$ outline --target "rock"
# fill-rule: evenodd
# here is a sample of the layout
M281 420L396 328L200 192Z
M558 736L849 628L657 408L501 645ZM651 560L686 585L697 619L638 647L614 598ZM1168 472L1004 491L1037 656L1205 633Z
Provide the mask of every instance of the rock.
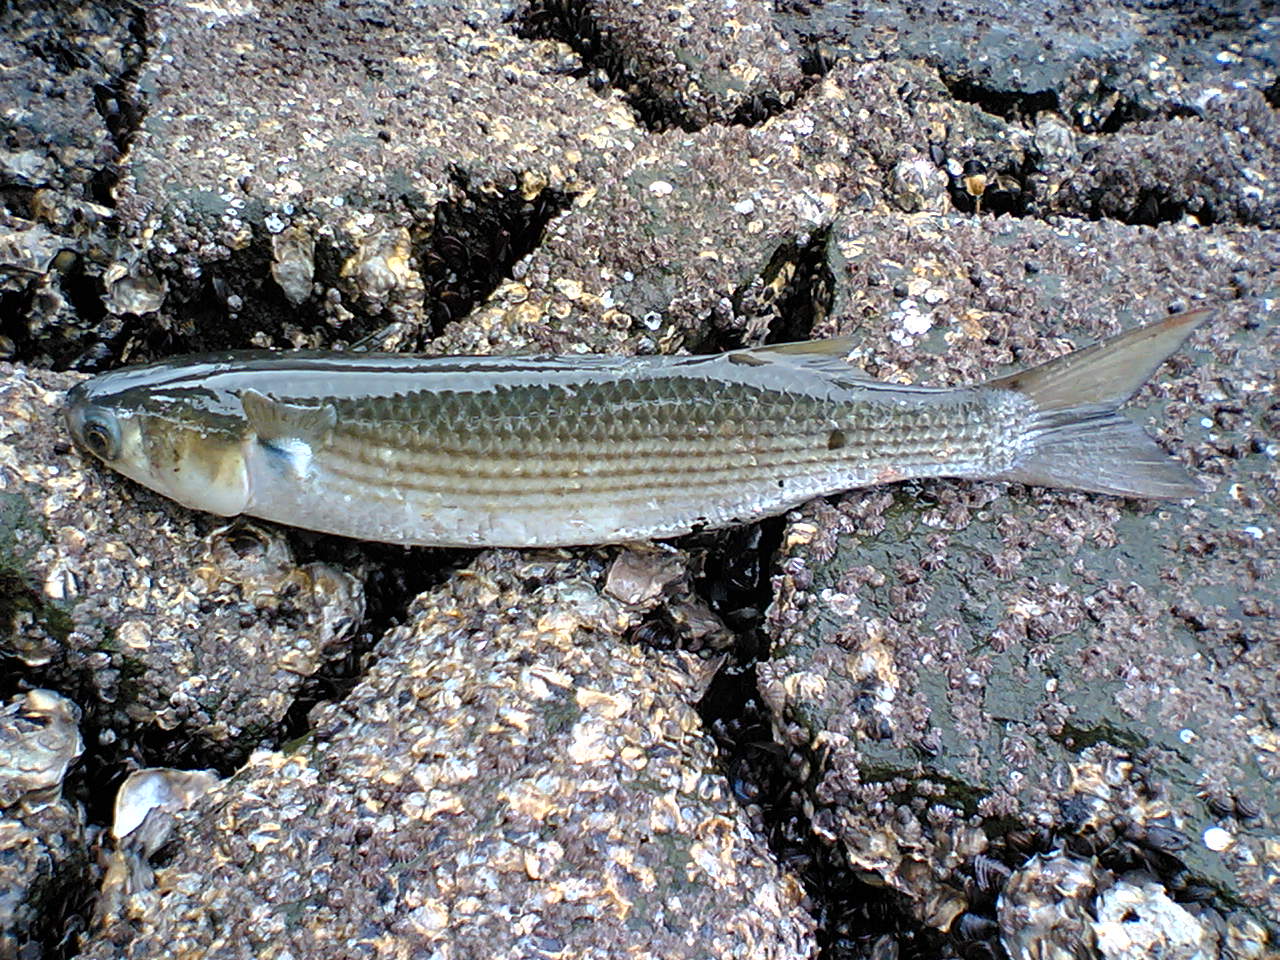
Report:
M1097 956L1097 939L1091 913L1097 893L1096 868L1091 862L1059 854L1044 856L1034 856L1008 879L998 899L997 908L1001 932L1001 941L1012 960L1033 960L1044 957L1064 958Z
M604 71L612 85L626 92L631 107L649 126L659 129L675 126L694 131L712 123L757 123L793 104L804 83L798 55L774 27L771 6L751 0L695 0L677 5L658 6L615 0L585 3L560 0L535 0L522 11L523 30L530 35L555 37L575 47L588 65Z
M1230 8L1207 5L1170 6L1153 3L1127 7L1100 0L1064 5L1034 5L998 0L977 11L959 0L925 4L917 0L895 0L866 9L847 0L804 1L783 7L777 18L783 33L818 51L824 59L846 58L855 62L886 59L921 60L938 72L958 99L981 104L989 112L1014 118L1045 109L1059 110L1084 130L1110 132L1133 120L1172 115L1192 105L1197 91L1208 85L1266 87L1276 71L1275 20L1260 3L1248 2Z
M105 862L101 887L94 911L95 924L108 924L120 921L125 900L130 899L136 910L139 902L154 900L154 874L150 860L171 838L175 814L191 807L220 780L212 770L181 770L170 768L147 768L128 774L116 794L110 833L115 845L101 857Z
M81 891L89 881L84 812L76 802L64 799L60 791L69 766L81 754L83 746L78 727L80 711L74 704L50 690L33 690L16 696L0 709L0 958L33 956L32 949L44 938L57 939L68 912L68 891Z
M0 189L5 199L0 218L0 291L21 290L21 296L6 297L1 339L14 343L7 360L18 350L27 361L84 358L91 346L112 339L119 327L103 321L103 310L83 297L85 284L94 285L118 245L104 234L87 244L86 235L100 232L112 216L110 189L135 116L135 105L125 92L144 55L140 11L127 3L83 7L23 0L0 9L0 101L7 105L0 119ZM8 256L14 239L56 254L37 264L17 264Z
M611 159L595 183L549 226L544 242L516 267L514 283L500 285L476 313L452 325L431 347L447 352L563 352L574 349L635 353L669 352L684 347L697 351L751 343L802 338L832 310L831 268L840 255L830 247L830 227L841 209L864 208L885 212L907 206L949 211L946 174L929 158L934 150L961 152L966 144L1007 134L1007 127L968 105L954 103L936 78L910 63L833 68L796 107L757 127L711 126L695 132L666 131ZM913 186L899 182L903 170L911 174ZM566 282L578 293L572 299L562 293Z
M383 347L420 343L505 271L516 247L528 243L569 192L580 189L605 156L635 145L635 123L618 96L597 95L562 74L562 51L550 43L522 40L501 23L503 5L435 4L361 7L275 5L241 8L178 4L150 9L148 27L158 43L138 75L138 89L149 105L117 192L121 228L170 289L153 325L190 350L248 344L307 346L354 341L381 330ZM214 314L229 314L230 323L203 323ZM479 245L490 248L492 261L480 258Z
M47 690L32 690L12 701L0 714L0 806L7 808L17 805L36 806L59 801L62 782L70 765L84 750L78 727L81 712L74 704L57 694Z
M1187 910L1170 899L1160 885L1147 880L1121 880L1098 899L1098 920L1093 925L1100 953L1109 960L1137 960L1155 955L1181 960L1212 956L1219 948L1215 931Z
M1046 175L1034 189L1052 199L1045 205L1048 211L1111 217L1130 223L1153 224L1190 217L1197 223L1235 222L1273 229L1280 223L1280 196L1271 179L1280 162L1280 120L1259 91L1247 88L1230 90L1208 89L1192 117L1134 123L1113 135L1086 139L1078 146L1089 158L1066 163Z
M316 709L312 736L294 751L260 753L180 818L171 840L177 853L154 873L161 898L139 891L123 900L132 921L109 924L84 956L169 956L177 943L192 951L247 957L285 949L300 957L336 952L469 954L479 942L491 956L616 954L642 944L648 956L812 956L812 920L799 908L800 891L746 828L692 706L717 665L686 654L658 657L622 640L641 613L603 593L603 568L595 555L486 553L449 583L416 599L407 623L382 639L373 668L342 702ZM238 930L234 947L219 931Z
M1237 959L1275 950L1276 19L1260 4L880 4L690 0L660 7L613 2L217 2L79 8L25 0L0 11L0 655L13 668L7 692L49 688L79 704L87 750L60 800L4 828L22 851L7 889L22 890L13 949L66 951L96 915L83 850L107 830L112 792L131 770L249 764L186 812L153 810L113 848L89 953L217 952L207 930L255 931L257 953L477 939L498 954L610 951L953 957L1037 951L1063 938L1094 956L1161 945ZM1193 504L1129 503L988 484L923 483L810 504L791 519L724 536L715 560L700 545L515 557L391 552L190 514L84 462L66 446L55 393L73 380L47 368L94 369L186 351L251 346L412 349L434 352L696 352L764 341L850 333L871 375L890 380L964 383L1063 353L1074 345L1183 307L1218 304L1214 323L1143 390L1133 412L1207 482ZM702 706L723 752L714 757L689 706L730 646L738 659ZM780 541L768 631L761 568ZM534 667L573 682L529 693ZM1058 869L1089 872L1088 884L1049 883ZM679 798L665 833L645 825ZM1114 911L1134 907L1134 928L1115 927Z
M1148 869L1170 897L1203 905L1236 933L1280 915L1275 893L1278 739L1266 705L1280 695L1266 652L1280 629L1270 578L1280 556L1274 520L1276 433L1271 398L1280 345L1266 300L1233 301L1238 285L1274 286L1278 266L1275 246L1257 233L1181 231L1159 237L1115 224L917 220L908 227L869 217L850 219L838 235L850 291L834 328L860 338L851 354L880 378L938 383L974 381L1046 358L1109 331L1128 303L1149 316L1177 301L1222 303L1220 318L1139 392L1131 413L1210 487L1192 504L1155 504L986 484L928 483L864 491L804 507L783 532L782 573L769 619L775 658L758 666L761 688L785 742L814 750L823 764L814 793L814 828L837 839L855 867L874 872L911 901L919 919L946 931L963 910L988 916L1002 873L1058 846L1096 861L1104 877ZM911 282L946 291L924 335L905 329ZM1230 798L1239 795L1259 818L1238 820ZM1039 269L1025 273L1032 250ZM991 882L974 885L979 868Z
M140 488L122 484L68 446L59 393L76 379L0 364L0 653L76 694L105 744L146 734L178 751L197 745L226 761L246 754L277 727L303 683L325 665L343 657L363 615L363 587L352 574L324 563L297 563L280 532L246 524L218 526Z

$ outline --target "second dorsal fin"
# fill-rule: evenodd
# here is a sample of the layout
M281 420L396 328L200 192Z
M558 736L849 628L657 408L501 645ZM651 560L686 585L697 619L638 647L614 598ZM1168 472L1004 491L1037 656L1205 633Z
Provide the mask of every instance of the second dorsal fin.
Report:
M855 345L854 337L841 336L831 338L766 345L741 349L729 352L726 357L732 362L753 365L779 361L833 373L856 379L869 379L866 374L845 359Z

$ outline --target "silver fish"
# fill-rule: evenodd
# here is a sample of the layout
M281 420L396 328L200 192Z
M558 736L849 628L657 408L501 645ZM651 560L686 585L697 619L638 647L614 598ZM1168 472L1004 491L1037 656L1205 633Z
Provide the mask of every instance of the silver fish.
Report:
M600 543L679 535L774 515L815 497L908 478L938 476L996 479L1146 498L1192 498L1202 489L1135 424L1116 411L1211 311L1180 314L1028 370L966 388L906 386L868 379L845 360L851 344L846 338L737 350L711 356L418 357L405 355L243 352L187 358L105 373L69 392L66 417L77 444L116 470L190 507L224 515L245 514L313 530L407 545L520 547Z

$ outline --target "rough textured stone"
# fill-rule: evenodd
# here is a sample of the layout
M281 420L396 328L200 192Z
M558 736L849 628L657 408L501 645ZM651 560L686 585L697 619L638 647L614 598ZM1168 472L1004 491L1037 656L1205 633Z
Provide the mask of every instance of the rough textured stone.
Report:
M572 45L589 65L604 71L610 84L622 90L638 115L654 128L677 126L693 131L712 123L756 123L792 104L804 81L798 55L773 25L771 5L751 0L698 0L677 4L641 4L618 0L534 0L522 13L523 29L530 34L556 37Z
M83 746L78 727L80 712L69 700L47 690L33 690L0 707L0 959L31 957L30 946L42 940L58 940L67 914L67 899L78 899L89 882L88 859L84 811L77 802L62 797L62 786L68 767L80 754Z
M714 126L694 132L670 131L650 137L617 161L548 228L545 239L478 311L448 328L432 348L451 352L538 351L665 352L799 338L826 315L831 300L829 228L840 209L949 211L945 176L931 178L931 145L961 153L971 144L1005 134L1006 126L969 105L952 102L936 78L916 66L872 64L835 68L810 90L798 107L756 127ZM924 165L929 197L904 200L903 165Z
M658 657L623 641L623 635L658 598L630 607L602 592L606 572L598 555L486 553L445 586L416 599L408 622L382 639L373 668L343 702L318 709L310 738L292 751L258 754L231 780L214 789L178 824L172 861L156 869L156 887L125 901L126 919L110 925L85 956L157 957L189 952L235 958L286 950L297 956L479 956L504 957L802 957L812 955L812 921L799 907L800 892L745 826L692 706L717 665L692 656Z
M92 954L218 949L214 921L285 944L497 933L514 953L556 952L509 921L524 909L541 930L600 915L563 936L568 953L663 942L671 952L812 949L793 886L768 861L851 865L853 873L805 877L820 948L833 958L1033 955L1056 943L1092 956L1163 947L1238 959L1266 954L1277 879L1274 688L1276 447L1275 352L1277 21L1264 3L889 3L590 3L184 2L80 8L25 0L0 13L0 309L0 387L0 639L7 696L50 685L83 706L87 753L67 787L104 826L113 788L138 762L230 769L255 743L294 737L335 656L365 681L355 694L339 682L301 752L264 753L185 820L170 851L113 849L98 911L112 939L81 939ZM708 350L766 339L853 333L855 363L882 378L943 383L977 380L1176 308L1214 302L1226 309L1139 397L1134 411L1213 488L1193 505L1148 505L990 485L935 483L850 495L732 539L743 553L694 570L691 550L615 557L607 589L602 553L545 559L488 556L419 602L412 626L385 639L381 669L339 639L359 600L303 559L336 554L370 591L369 643L400 618L440 554L398 555L247 526L213 536L217 524L81 463L63 444L53 368L93 369L205 347L369 345L440 352ZM715 594L783 537L770 631L780 656L758 670L780 742L769 741L761 705L717 728L754 731L720 758L748 809L735 813L687 705L700 687L683 656L640 655L619 636L722 649L727 635L695 591ZM533 774L563 787L559 866L531 820L474 820ZM656 810L650 771L699 795L661 844L602 840L601 823ZM518 672L563 657L580 666L573 690L547 687L567 725L532 711L527 731L498 720L497 704L527 703ZM645 744L656 711L679 723L638 775L626 757L577 760L613 737ZM477 725L505 763L420 790L405 770L454 775L444 755L467 755ZM633 701L592 740L575 733L605 701L576 702L586 690ZM741 775L746 755L775 757L776 804ZM760 593L725 611L749 657ZM78 822L24 828L34 850L80 836ZM88 872L55 871L63 903L85 900ZM90 909L36 938L44 944L85 929ZM709 836L741 861L717 879ZM656 885L633 897L625 858ZM459 798L460 813L430 806L431 789ZM496 876L505 894L468 913ZM456 857L437 878L424 867L434 855ZM443 690L427 713L415 683ZM1111 919L1122 907L1139 919L1121 931Z
M153 749L190 750L194 743L223 762L252 749L280 723L303 682L326 663L341 658L364 613L362 585L352 574L323 563L297 564L279 530L215 523L164 503L142 488L122 486L67 445L60 411L61 391L77 379L0 364L0 655L76 696L79 704L92 714L102 745L151 735Z
M633 146L638 134L632 115L614 92L594 93L565 75L562 47L520 39L499 19L510 10L498 4L330 5L283 2L236 9L181 3L152 9L149 24L159 44L139 76L138 89L150 106L117 192L121 225L145 256L136 271L170 286L157 322L176 345L213 347L248 341L279 345L352 341L392 323L396 333L382 344L420 343L433 318L445 321L457 310L432 287L435 274L454 274L448 295L461 301L470 295L466 279L510 259L516 224L544 217L563 195L584 188L604 158ZM311 274L311 290L279 278ZM214 314L228 316L230 323L212 328L204 322ZM281 248L281 236L291 231L296 241Z
M865 8L845 0L798 0L781 8L779 18L783 31L821 49L824 55L858 60L921 59L937 70L960 99L977 101L996 114L1029 116L1039 109L1060 110L1082 129L1112 132L1128 121L1175 113L1191 104L1199 91L1213 84L1225 88L1240 84L1262 89L1272 82L1280 63L1274 10L1260 0L1232 4L1139 2L1118 4L1100 0L1059 0L1038 4L996 0L977 9L961 0L897 0Z
M918 219L910 224L853 217L838 234L850 292L831 325L862 340L853 355L882 378L939 382L978 381L1013 364L1025 366L1115 329L1120 315L1135 321L1198 302L1222 303L1219 319L1140 391L1132 412L1206 483L1209 491L1192 503L1162 505L1024 488L941 482L867 491L806 507L787 528L772 624L779 646L758 674L784 739L811 747L825 763L816 790L815 828L838 839L858 867L874 871L911 900L922 921L948 931L966 910L986 915L1007 873L1043 845L1063 844L1117 874L1147 868L1178 898L1206 901L1240 927L1277 917L1280 745L1268 706L1280 693L1272 661L1278 611L1271 582L1280 555L1272 504L1278 492L1275 374L1280 346L1271 304L1280 278L1280 257L1269 237L1246 231L1149 231L1107 223ZM1235 300L1242 285L1265 296Z

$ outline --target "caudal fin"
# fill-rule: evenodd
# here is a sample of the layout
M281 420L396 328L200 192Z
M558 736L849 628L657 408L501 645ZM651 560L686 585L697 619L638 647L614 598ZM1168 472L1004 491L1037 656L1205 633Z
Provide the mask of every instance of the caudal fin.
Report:
M1138 425L1116 412L1199 325L1213 315L1213 310L1198 310L1175 315L1025 371L989 382L987 386L1018 391L1034 402L1038 414L1028 433L1031 446L1014 468L1000 475L1004 479L1032 484L1155 499L1176 499L1197 496L1204 491L1179 463L1166 455Z

